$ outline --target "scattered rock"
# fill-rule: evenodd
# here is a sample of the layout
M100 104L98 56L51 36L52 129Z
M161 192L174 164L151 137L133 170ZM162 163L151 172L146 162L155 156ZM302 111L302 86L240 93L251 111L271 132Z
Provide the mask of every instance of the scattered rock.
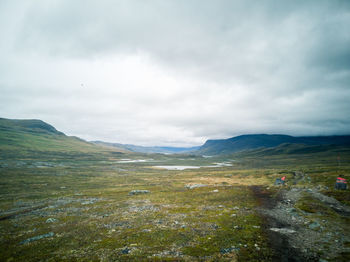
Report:
M293 208L287 208L286 211L290 213L296 213L297 212L296 208L292 207Z
M129 254L131 251L131 249L127 247L123 248L120 252L122 254Z
M177 250L174 248L171 250L164 250L159 253L155 254L153 254L153 257L177 257L177 258L182 256L183 254L182 252ZM177 259L176 261L178 261Z
M208 224L208 228L215 230L218 230L220 228L217 224L213 223L209 223L211 224Z
M133 190L129 192L129 195L134 195L143 194L147 194L151 192L148 190Z
M296 233L296 231L292 229L284 228L270 228L271 231L277 232L283 234L291 234Z
M316 221L314 222L310 224L309 223L309 228L315 230L319 228L320 228L321 225Z
M154 206L154 205L149 204L151 205L135 206L133 206L129 207L129 212L141 212L145 211L154 212L159 211L159 208Z
M239 210L239 207L236 206L231 209L235 210Z
M53 223L59 221L57 219L53 218L48 218L46 221L46 223Z
M122 222L117 222L108 224L104 224L103 227L109 229L113 229L118 227L125 228L131 228L131 225L130 227L129 222L125 221L120 221Z
M189 184L185 185L185 188L191 189L203 187L207 187L209 185L203 184Z
M21 245L25 244L38 240L45 238L52 237L54 236L54 233L53 232L49 232L49 233L37 236L32 237L20 242L19 244Z
M222 248L220 251L221 254L225 254L230 253L234 251L239 251L239 248L237 248L233 246L232 247L226 248Z
M164 224L164 221L161 219L157 219L159 220L155 220L154 223L155 224L160 225Z

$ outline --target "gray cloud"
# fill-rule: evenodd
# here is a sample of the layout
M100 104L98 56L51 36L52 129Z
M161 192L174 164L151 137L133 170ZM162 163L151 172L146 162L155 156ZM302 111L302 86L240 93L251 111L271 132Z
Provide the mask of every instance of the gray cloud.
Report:
M164 1L160 0L144 1L133 0L117 1L1 1L0 6L0 54L2 58L0 62L0 109L4 117L23 118L40 118L51 123L64 132L85 138L130 143L172 145L191 145L203 143L206 138L227 137L244 133L286 133L294 135L345 134L350 133L350 103L350 47L350 1L206 1Z

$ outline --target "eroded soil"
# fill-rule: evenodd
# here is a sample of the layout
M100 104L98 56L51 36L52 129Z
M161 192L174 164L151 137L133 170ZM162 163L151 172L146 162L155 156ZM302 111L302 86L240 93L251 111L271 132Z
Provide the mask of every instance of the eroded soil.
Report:
M350 250L349 245L350 238L349 233L349 207L342 204L334 198L326 196L318 188L294 187L276 187L272 188L260 186L252 186L251 189L257 199L259 206L257 209L265 222L263 227L268 237L270 245L273 251L273 261L347 261Z

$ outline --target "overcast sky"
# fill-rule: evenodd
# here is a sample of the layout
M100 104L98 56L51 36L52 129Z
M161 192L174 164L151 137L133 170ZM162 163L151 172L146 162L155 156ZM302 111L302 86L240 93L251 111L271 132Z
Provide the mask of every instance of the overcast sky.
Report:
M189 146L202 144L208 138L225 138L248 133L282 133L292 135L317 135L350 134L350 1L294 0L287 1L181 0L83 0L79 1L63 0L28 0L24 1L2 0L0 6L0 117L24 119L42 119L68 135L75 135L87 140L98 140L145 145Z

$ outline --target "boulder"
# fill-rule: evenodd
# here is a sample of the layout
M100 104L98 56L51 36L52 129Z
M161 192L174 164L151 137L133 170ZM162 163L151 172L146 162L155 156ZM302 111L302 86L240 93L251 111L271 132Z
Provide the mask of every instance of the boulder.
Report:
M26 244L31 242L45 238L52 237L54 236L54 233L52 232L48 232L50 233L45 234L32 237L27 239L20 242L20 245Z
M321 225L317 222L312 222L314 223L309 224L309 228L314 230L320 228Z
M46 221L46 223L53 223L59 221L57 219L53 218L48 218Z
M283 234L291 234L296 233L296 231L292 229L286 228L270 228L271 231L277 232Z
M185 188L191 189L203 187L209 186L205 184L188 184L184 186L187 187Z
M129 192L129 195L134 195L143 194L147 194L151 192L148 190L133 190Z

